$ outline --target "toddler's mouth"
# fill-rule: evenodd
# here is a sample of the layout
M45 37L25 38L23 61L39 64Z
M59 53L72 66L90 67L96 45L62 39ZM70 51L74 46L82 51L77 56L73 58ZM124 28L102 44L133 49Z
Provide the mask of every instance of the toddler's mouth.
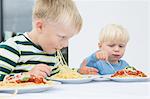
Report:
M121 56L118 54L112 54L113 56L117 57Z

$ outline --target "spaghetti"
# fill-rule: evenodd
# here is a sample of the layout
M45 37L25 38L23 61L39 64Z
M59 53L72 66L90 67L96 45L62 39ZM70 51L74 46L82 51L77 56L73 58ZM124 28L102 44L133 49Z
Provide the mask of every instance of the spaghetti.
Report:
M11 89L15 89L13 95L17 94L18 90L18 89L25 88L29 88L39 86L44 86L42 85L47 86L52 85L52 81L47 81L44 79L40 77L38 77L31 75L30 76L26 75L22 75L18 74L20 75L10 76L6 76L3 82L2 80L0 83L0 89L8 89L6 88Z
M55 74L56 75L51 76L51 78L56 79L61 79L59 78L64 79L71 79L82 78L82 75L77 72L78 71L73 70L70 68L68 66L61 52L62 51L58 51L57 49L57 54L56 58L58 58L59 62L58 68L60 69L59 73Z
M113 74L111 77L120 78L133 77L133 78L138 77L146 77L148 76L141 71L135 69L134 67L129 66L127 67L122 70L120 70Z

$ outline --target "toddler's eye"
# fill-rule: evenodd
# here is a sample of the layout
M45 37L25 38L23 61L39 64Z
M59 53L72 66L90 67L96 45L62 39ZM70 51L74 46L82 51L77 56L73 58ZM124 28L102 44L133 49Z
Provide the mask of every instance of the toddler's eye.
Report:
M125 45L119 45L120 49L121 48L125 47Z
M114 47L116 45L114 44L110 45L107 46L111 47Z

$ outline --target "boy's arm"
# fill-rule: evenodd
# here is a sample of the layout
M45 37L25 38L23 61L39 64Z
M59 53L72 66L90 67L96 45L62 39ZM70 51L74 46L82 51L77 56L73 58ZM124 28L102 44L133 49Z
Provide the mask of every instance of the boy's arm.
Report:
M16 48L10 46L5 44L0 44L0 81L2 81L4 77L12 72L16 66L17 62L19 58L19 53L16 49Z
M38 76L44 78L51 75L52 67L49 66L45 64L39 64L35 65L30 71L24 73L24 74L37 76L38 78Z
M0 81L4 81L3 80L6 75L2 74L0 74Z
M0 59L0 81L2 81L3 80L5 76L10 74L12 70L10 70L14 68L15 67L8 65L2 64L4 61Z

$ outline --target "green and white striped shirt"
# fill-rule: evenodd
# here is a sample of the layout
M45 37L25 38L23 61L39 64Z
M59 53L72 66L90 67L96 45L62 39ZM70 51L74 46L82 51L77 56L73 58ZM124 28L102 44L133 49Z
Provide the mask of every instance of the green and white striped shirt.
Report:
M30 70L37 64L42 63L46 64L50 66L54 66L57 62L58 64L58 60L59 59L55 58L55 54L49 54L43 51L41 47L38 46L31 42L32 41L28 38L27 33L22 34L24 35L16 36L14 37L9 39L5 42L2 42L0 45L0 80L3 80L4 76L10 74L17 73L26 72ZM56 71L58 70L56 69L55 69ZM58 72L53 72L56 73Z

